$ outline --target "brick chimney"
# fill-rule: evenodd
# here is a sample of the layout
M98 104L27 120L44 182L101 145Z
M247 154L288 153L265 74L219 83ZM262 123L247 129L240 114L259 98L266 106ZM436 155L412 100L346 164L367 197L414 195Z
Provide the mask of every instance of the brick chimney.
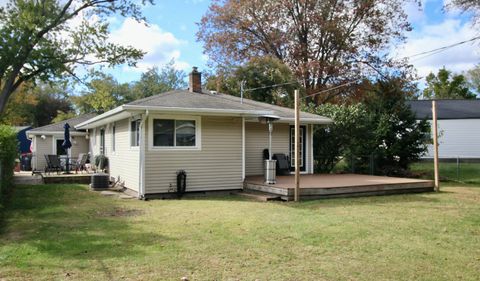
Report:
M192 71L189 75L189 91L191 92L202 93L201 73L202 72L199 72L197 67L193 67Z

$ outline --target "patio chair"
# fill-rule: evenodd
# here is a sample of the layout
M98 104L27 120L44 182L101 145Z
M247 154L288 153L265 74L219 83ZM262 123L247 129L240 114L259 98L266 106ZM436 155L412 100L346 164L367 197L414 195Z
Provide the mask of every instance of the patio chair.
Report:
M76 173L78 173L78 171L86 171L86 163L88 158L88 154L84 153L80 153L75 163L72 165L75 170Z
M276 169L277 175L289 175L290 173L290 167L288 159L286 155L284 154L274 154L273 157L274 160L277 160L276 165Z
M53 171L53 172L57 172L57 174L63 170L63 168L61 165L61 163L59 157L56 155L45 155L45 158L47 162L47 166L45 168L45 173L49 173Z

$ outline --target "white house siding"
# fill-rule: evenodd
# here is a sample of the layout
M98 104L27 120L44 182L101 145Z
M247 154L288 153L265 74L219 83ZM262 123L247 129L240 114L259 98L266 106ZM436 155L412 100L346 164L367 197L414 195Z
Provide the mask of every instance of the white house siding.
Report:
M176 172L179 170L185 170L187 174L186 187L187 192L195 191L214 190L241 189L242 185L242 119L231 117L204 117L201 117L200 127L201 133L201 149L197 150L168 150L150 149L147 144L145 156L145 190L146 194L174 192L176 189Z
M57 135L46 135L44 140L40 135L35 135L33 140L34 144L33 149L34 149L33 156L33 161L32 165L35 170L44 170L47 164L46 160L44 155L51 154L56 154L56 149L54 146L54 140L59 139L63 139L63 132L61 135L60 133ZM72 145L70 153L70 157L77 158L79 153L88 153L88 142L85 138L85 136L73 136L71 141Z
M113 124L96 128L95 130L90 130L91 133L90 142L92 153L92 162L94 161L94 157L100 154L100 129L105 128L105 156L107 156L109 160L109 174L125 186L130 189L137 192L139 191L139 147L130 147L130 135L129 120L125 119L115 123L116 130L115 135L116 144L115 145L115 151L112 150L112 133L111 128Z
M439 139L439 157L449 158L450 157L467 157L480 158L480 119L456 119L454 120L438 120L438 128L440 136ZM430 145L426 157L433 157L433 145Z
M259 175L264 175L264 167L263 150L268 147L269 136L268 125L255 122L245 122L245 153L246 159L245 172L246 176ZM272 154L278 153L289 154L289 133L290 127L288 124L274 123L272 135Z
M53 139L52 136L48 136L47 135L45 139L42 139L39 135L35 135L37 136L34 136L34 141L33 162L34 160L33 168L36 170L40 170L40 171L44 170L44 169L46 165L46 161L44 155L48 154L52 154L53 142L52 144Z
M87 153L89 152L88 141L85 136L73 136L73 139L71 140L72 144L71 150L70 154L72 158L77 158L80 153Z
M268 129L268 125L255 122L246 122L245 126L246 136L245 152L246 154L246 176L260 175L264 175L264 167L263 150L268 147L269 136ZM291 124L278 123L274 123L272 135L272 154L281 153L289 155L290 147L290 128ZM312 173L312 160L311 125L305 125L306 129L306 163L306 173Z

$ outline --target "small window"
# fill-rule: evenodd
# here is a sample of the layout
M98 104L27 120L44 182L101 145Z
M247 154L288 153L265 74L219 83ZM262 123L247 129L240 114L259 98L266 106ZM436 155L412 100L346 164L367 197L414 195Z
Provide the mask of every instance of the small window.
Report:
M131 121L131 133L130 131L131 138L130 143L132 147L138 147L140 143L140 120L133 120L135 121Z
M103 129L100 129L100 153L101 155L105 155L105 129L101 128Z
M112 141L112 152L115 152L116 149L115 144L116 146L115 141L115 135L116 131L115 133L116 130L115 123L114 123L111 130L113 131L111 131Z
M196 147L196 120L179 120L157 119L153 119L153 145L156 147Z
M56 154L60 156L61 155L67 155L67 151L66 150L62 145L64 141L63 139L56 139Z

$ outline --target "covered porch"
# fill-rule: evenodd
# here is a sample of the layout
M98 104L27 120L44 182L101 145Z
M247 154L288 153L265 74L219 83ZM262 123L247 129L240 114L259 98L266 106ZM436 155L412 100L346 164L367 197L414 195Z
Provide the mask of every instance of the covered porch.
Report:
M382 195L406 193L429 192L434 190L434 185L433 181L427 180L391 177L353 174L302 174L300 177L300 195L301 199L312 199L321 198L344 197ZM276 180L276 184L265 184L263 176L246 176L244 183L244 190L264 193L272 195L276 195L283 200L293 200L294 196L295 182L295 178L292 174L287 176L277 176Z

